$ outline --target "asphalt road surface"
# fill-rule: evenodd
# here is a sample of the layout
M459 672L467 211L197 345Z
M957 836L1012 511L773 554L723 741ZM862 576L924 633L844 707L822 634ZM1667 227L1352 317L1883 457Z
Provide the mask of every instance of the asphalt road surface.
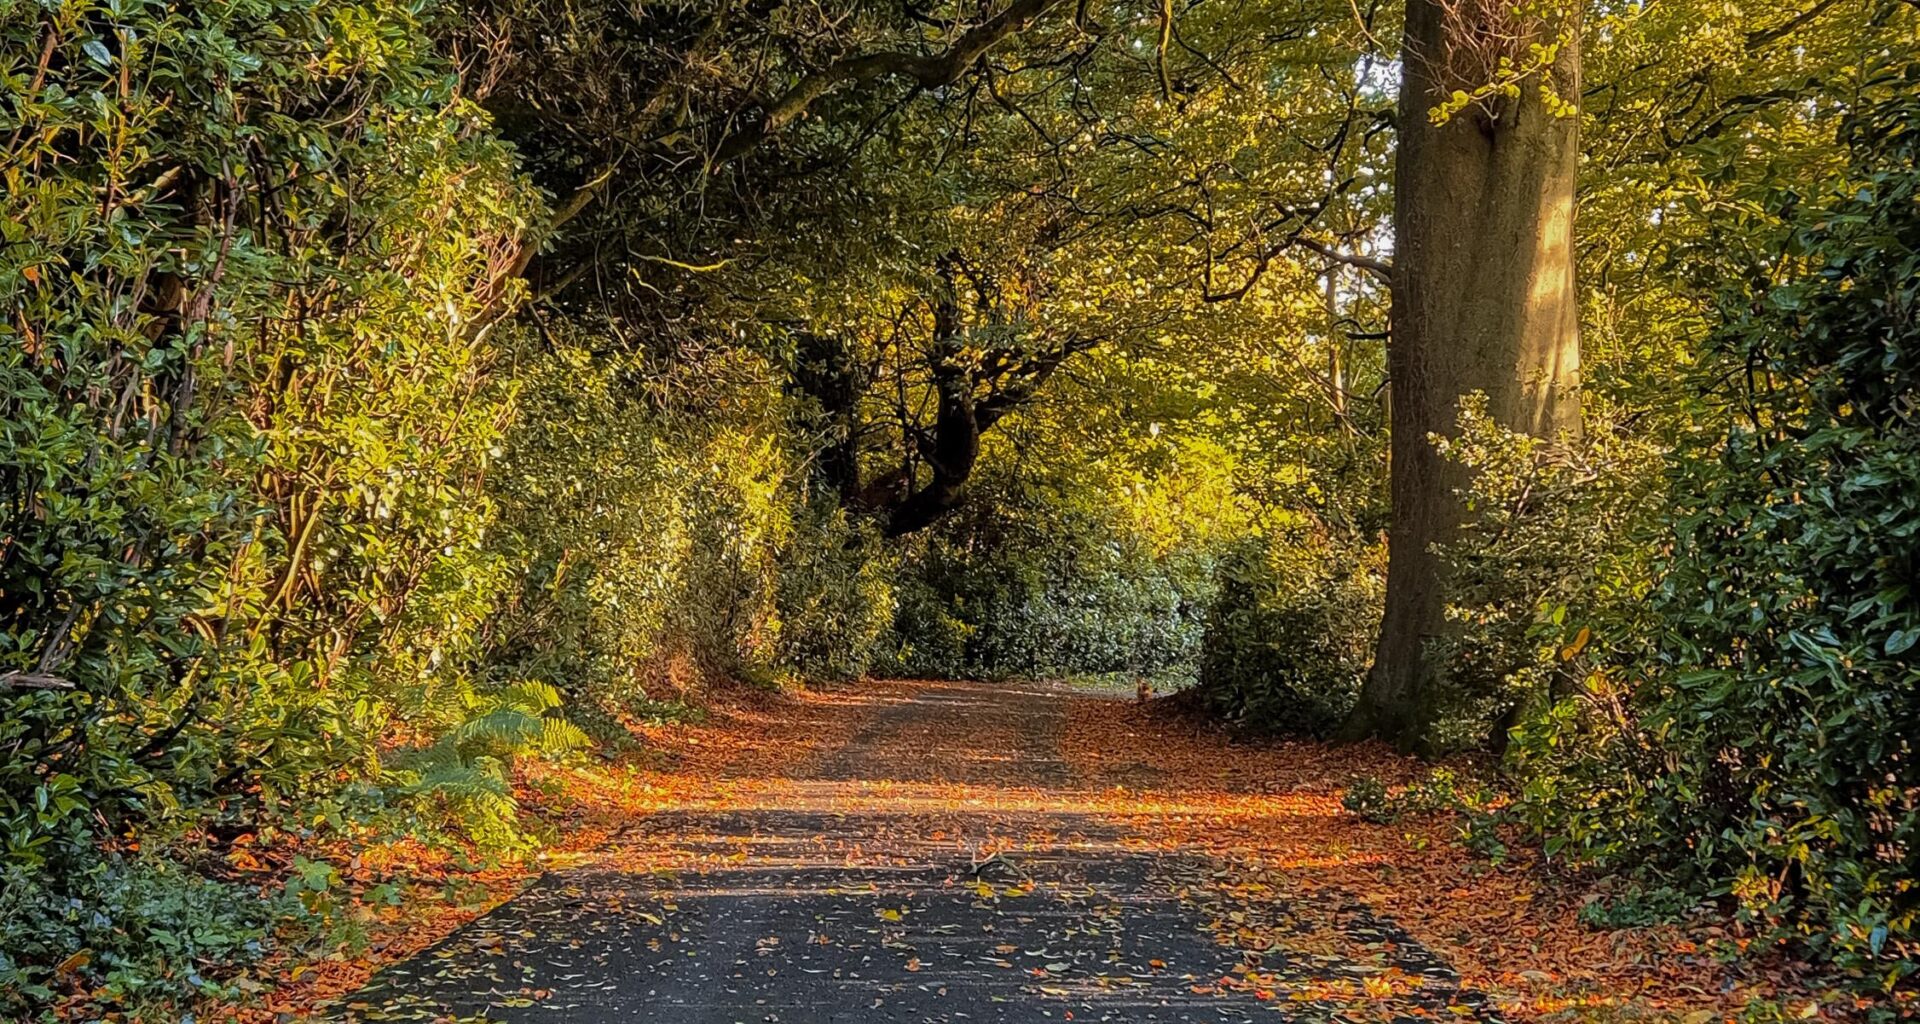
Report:
M1175 1022L1416 1020L1300 995L1362 976L1368 969L1320 955L1238 950L1206 925L1219 914L1199 904L1182 882L1219 869L1198 857L1130 844L1122 826L1085 812L1060 748L1064 722L1060 692L1044 686L930 683L904 690L841 749L768 797L740 808L650 815L618 841L683 866L673 871L585 867L556 872L413 960L386 969L339 1010L341 1020L722 1024L852 1024L856 1022ZM1397 966L1432 989L1428 1020L1494 1020L1473 993L1461 993L1451 972L1396 928L1346 907L1342 927L1393 950ZM1218 984L1251 961L1271 980L1266 989ZM1248 913L1312 913L1279 898Z

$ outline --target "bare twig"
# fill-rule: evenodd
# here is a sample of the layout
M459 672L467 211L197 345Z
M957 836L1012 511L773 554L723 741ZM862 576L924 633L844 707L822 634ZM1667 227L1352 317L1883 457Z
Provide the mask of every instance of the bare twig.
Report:
M76 689L76 684L64 678L45 673L13 671L0 674L0 688L33 689Z

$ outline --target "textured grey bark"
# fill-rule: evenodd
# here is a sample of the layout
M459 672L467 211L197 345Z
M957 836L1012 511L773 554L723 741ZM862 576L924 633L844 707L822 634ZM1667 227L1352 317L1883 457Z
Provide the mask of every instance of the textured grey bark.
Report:
M1429 740L1433 670L1424 649L1443 624L1443 586L1432 546L1456 534L1463 513L1455 493L1463 477L1438 457L1429 435L1453 432L1461 394L1486 392L1492 416L1509 428L1544 436L1579 429L1579 334L1572 231L1578 150L1576 118L1553 115L1540 95L1538 76L1522 83L1519 96L1469 108L1437 126L1427 114L1455 89L1473 89L1492 38L1511 33L1510 7L1499 0L1410 0L1404 42L1396 175L1393 336L1389 345L1392 527L1386 608L1373 666L1345 732L1351 738L1379 736L1404 749L1423 749ZM1578 42L1563 49L1550 72L1557 96L1578 98Z

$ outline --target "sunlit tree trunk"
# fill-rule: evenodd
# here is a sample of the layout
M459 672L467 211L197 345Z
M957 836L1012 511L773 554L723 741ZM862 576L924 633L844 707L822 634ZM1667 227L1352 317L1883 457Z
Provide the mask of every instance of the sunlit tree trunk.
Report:
M1390 562L1385 612L1373 666L1346 731L1350 737L1380 736L1405 749L1423 749L1428 743L1434 670L1424 655L1427 642L1443 625L1443 587L1432 545L1452 536L1461 522L1460 474L1437 456L1429 435L1453 431L1460 395L1477 390L1487 393L1491 413L1507 427L1540 435L1579 430L1579 341L1572 238L1578 119L1552 107L1541 86L1569 105L1579 97L1576 31L1516 16L1509 0L1410 0L1405 31L1396 178L1393 326L1388 358L1392 393ZM1519 81L1517 91L1475 102L1437 124L1428 114L1452 96L1498 81L1502 52L1524 70L1530 41L1548 45L1562 39L1550 65Z
M1340 273L1338 264L1331 264L1325 272L1323 298L1328 325L1326 334L1328 391L1334 426L1342 432L1351 433L1353 429L1348 417L1343 341L1339 324L1339 295Z

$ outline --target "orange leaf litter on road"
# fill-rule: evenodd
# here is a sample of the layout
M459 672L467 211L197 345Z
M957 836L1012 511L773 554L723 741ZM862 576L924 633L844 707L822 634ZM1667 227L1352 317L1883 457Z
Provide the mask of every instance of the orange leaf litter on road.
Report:
M1371 953L1340 923L1363 911L1392 922L1457 970L1465 986L1484 992L1507 1019L1566 1019L1568 1011L1595 1010L1610 1019L1733 1020L1750 998L1778 1000L1797 1016L1840 1020L1847 1008L1803 987L1784 957L1728 963L1702 950L1737 942L1729 928L1597 931L1578 923L1583 890L1544 871L1537 852L1518 842L1498 867L1456 846L1446 816L1388 826L1368 824L1341 808L1344 785L1358 775L1401 784L1420 776L1422 765L1375 746L1242 742L1154 705L1067 693L1066 731L1057 741L1070 778L1055 786L1034 785L1021 765L1003 761L1013 724L984 715L969 717L966 734L910 734L887 751L899 770L823 790L804 781L810 768L846 744L881 709L935 683L873 682L839 690L724 695L701 724L634 725L644 749L630 764L528 764L518 773L518 794L556 833L540 861L477 872L457 872L446 854L409 842L360 850L346 873L355 884L403 877L413 895L396 907L362 908L370 943L366 954L303 964L284 954L271 964L268 993L253 1005L217 1007L201 1019L264 1024L325 1006L362 985L379 966L412 956L519 890L545 866L588 861L635 872L682 867L686 854L626 838L634 823L660 810L798 808L895 815L917 840L941 843L962 818L1036 812L1091 815L1123 823L1130 847L1206 855L1221 867L1181 891L1212 911L1218 941L1248 950L1248 963L1204 988L1234 988L1279 1001L1377 998L1384 1014L1411 1012L1396 999L1420 981L1391 966L1329 993L1285 986L1259 969L1260 950L1283 948L1291 955L1335 954L1364 963ZM985 847L1010 850L1043 845L1055 838L1028 824L995 836ZM955 759L968 763L966 784L929 769ZM1275 923L1273 908L1291 903L1322 910ZM468 890L460 900L438 896L451 880ZM884 861L885 849L853 854Z

